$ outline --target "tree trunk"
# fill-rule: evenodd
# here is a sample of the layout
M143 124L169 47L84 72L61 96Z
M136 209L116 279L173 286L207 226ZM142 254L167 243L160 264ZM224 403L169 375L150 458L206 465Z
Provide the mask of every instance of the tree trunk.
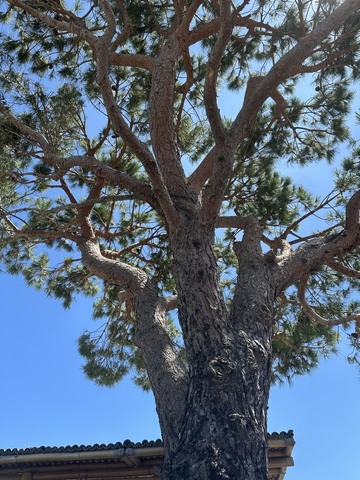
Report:
M180 302L179 313L188 359L190 376L185 411L176 441L176 448L166 452L162 480L235 480L267 480L267 459L266 418L271 371L271 346L273 297L271 283L267 278L262 255L252 257L252 261L244 265L239 275L231 313L227 309L218 284L216 261L212 246L212 239L200 236L195 224L191 224L174 247L174 267Z
M219 357L212 364L204 365L201 372L196 372L191 379L187 399L185 416L176 450L167 453L162 478L164 480L226 480L267 480L267 470L266 414L268 401L269 383L269 369L261 364L254 365L255 358L263 355L257 351L256 342L243 335L243 345L238 345L239 354L234 351L232 357L219 351Z

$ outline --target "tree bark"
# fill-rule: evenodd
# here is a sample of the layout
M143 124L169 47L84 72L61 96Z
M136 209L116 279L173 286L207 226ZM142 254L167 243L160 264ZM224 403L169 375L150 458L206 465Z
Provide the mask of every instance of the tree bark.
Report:
M166 452L162 480L222 480L226 479L267 480L267 464L266 417L271 371L271 346L273 294L272 281L264 273L266 266L261 255L255 256L240 270L232 309L230 315L219 287L216 260L212 247L213 239L193 220L188 219L187 225L183 227L181 235L174 239L174 268L179 295L179 318L183 330L189 365L189 381L184 414L176 440L176 448ZM266 279L261 281L259 275Z
M145 288L137 293L134 299L136 315L136 324L134 341L140 350L146 366L147 372L155 397L157 411L163 438L165 451L172 451L175 446L181 420L185 410L185 400L187 388L188 373L185 365L178 355L166 329L166 310L158 298L156 289L150 282Z

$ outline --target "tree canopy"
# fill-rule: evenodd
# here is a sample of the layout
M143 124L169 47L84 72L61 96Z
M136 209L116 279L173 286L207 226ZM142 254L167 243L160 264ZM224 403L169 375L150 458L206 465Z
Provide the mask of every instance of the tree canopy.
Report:
M60 299L67 309L77 294L94 297L94 318L100 320L94 332L85 332L79 341L80 353L86 358L85 373L99 384L112 385L131 371L139 385L149 389L144 341L133 341L140 324L138 318L139 292L150 286L164 315L164 324L146 335L153 348L171 351L169 363L184 372L192 358L186 339L188 325L177 318L190 294L177 277L180 258L177 240L195 216L203 234L191 242L196 247L207 238L217 260L215 284L228 311L234 310L237 276L246 269L249 254L278 269L272 330L272 381L283 381L312 370L322 357L333 353L344 333L350 342L349 360L359 364L360 306L357 296L360 275L359 236L360 172L358 137L349 119L355 122L356 88L360 75L359 48L360 0L278 1L120 0L78 1L10 0L0 2L1 39L0 54L0 238L2 267L11 274L22 274L30 285ZM323 196L316 195L284 173L284 165L302 166L325 160L334 171L333 187ZM230 106L232 114L227 117L221 111Z
M11 274L23 273L28 283L62 300L66 308L77 293L95 297L93 317L107 320L96 334L86 333L80 340L80 352L87 358L86 373L100 383L111 384L135 366L138 370L137 380L143 384L144 377L139 356L132 343L131 301L115 285L90 273L77 254L77 239L85 228L91 228L107 258L118 259L144 270L164 294L175 293L166 228L153 188L152 144L148 106L154 62L164 43L184 15L191 31L176 69L172 115L178 151L194 192L205 188L215 151L216 138L227 129L244 138L237 146L231 176L221 202L221 216L237 214L237 219L218 218L219 231L215 243L225 294L231 296L235 259L231 245L247 215L256 215L264 230L263 241L270 254L285 245L295 248L311 238L335 233L342 226L344 205L359 186L358 149L336 170L333 189L321 199L280 173L284 163L305 165L318 160L335 161L339 144L355 145L348 122L354 91L351 87L359 76L358 41L359 13L323 37L304 64L297 62L260 109L255 126L244 135L240 117L222 120L214 97L218 91L225 101L240 105L246 84L252 90L291 48L335 10L337 2L301 2L271 6L264 2L250 6L247 1L233 9L224 38L219 41L219 6L214 2L82 2L66 6L55 1L1 2L1 19L6 25L2 32L1 172L1 202L3 263ZM331 261L298 285L304 294L298 299L294 287L279 298L274 347L275 354L274 375L278 379L309 371L318 361L320 355L332 352L341 335L318 318L313 311L349 329L351 344L357 350L357 331L340 317L358 312L358 304L350 294L357 286L358 258L352 254L343 266ZM314 233L300 228L303 221L318 214L321 218ZM95 53L101 42L110 44L105 65L100 65ZM204 82L212 61L218 70L215 85ZM180 334L169 315L169 331L181 349ZM314 308L306 304L305 285Z

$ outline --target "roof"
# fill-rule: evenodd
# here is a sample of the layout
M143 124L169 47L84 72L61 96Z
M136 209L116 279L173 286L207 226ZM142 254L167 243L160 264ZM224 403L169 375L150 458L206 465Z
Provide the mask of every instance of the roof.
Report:
M71 478L102 479L140 480L149 479L158 479L164 455L162 440L137 442L127 441L108 444L80 445L57 447L37 447L33 448L0 450L0 480L20 480L20 475L22 480L67 480ZM293 465L291 453L295 443L293 431L268 434L269 454L269 480L283 480L287 467Z

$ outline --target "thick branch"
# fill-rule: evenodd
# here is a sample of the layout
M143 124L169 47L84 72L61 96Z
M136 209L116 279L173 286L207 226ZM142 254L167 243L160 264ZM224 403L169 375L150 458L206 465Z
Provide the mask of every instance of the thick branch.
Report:
M112 53L109 57L109 62L111 65L118 66L129 67L142 68L147 70L151 72L154 67L154 60L150 56L139 54Z
M217 218L216 223L216 228L229 228L244 229L247 223L247 218L245 217L233 216L222 216Z
M162 300L161 304L163 309L167 312L173 310L177 308L179 303L179 300L177 295L172 295L174 296L164 297Z
M158 167L152 154L146 145L133 133L123 117L114 97L108 72L109 48L109 42L105 37L98 42L97 47L94 52L97 64L97 80L101 91L105 106L115 132L119 136L125 141L131 150L138 158L143 165L148 175L153 186L154 191L157 196L163 211L169 221L175 223L175 219L177 215L168 194L164 186Z
M192 30L189 33L187 40L189 46L194 44L216 33L220 30L221 24L221 20L219 17L207 23L202 23L197 26ZM277 30L268 24L260 21L260 22L252 19L247 16L242 17L242 16L238 14L237 8L232 15L233 19L232 20L235 26L248 28L249 30L254 31L255 28L264 29L272 32L276 32Z
M203 190L202 214L205 221L210 225L215 224L217 218L220 210L231 173L232 167L232 161L233 157L232 153L228 148L224 148L223 151L216 156L211 174L208 181Z
M44 158L44 160L54 166L59 168L59 174L64 175L70 168L78 166L89 170L96 175L109 181L114 185L117 185L123 189L133 193L134 197L147 202L161 214L161 210L149 184L136 179L129 175L113 168L100 162L93 156L86 156L76 155L64 159Z
M346 227L341 233L330 235L326 237L319 237L303 243L287 257L283 261L278 263L277 281L279 293L298 279L310 273L317 267L332 261L334 257L340 257L351 251L360 244L360 230L359 221L360 199L360 191L357 191L349 201L346 208Z
M177 145L177 138L176 129L174 124L173 109L177 62L181 55L183 50L183 35L176 33L168 39L161 52L155 61L155 67L153 71L152 82L149 103L151 137L153 150L155 154L158 167L161 173L162 179L173 201L187 196L188 188L185 181L185 174L181 163Z
M120 45L126 41L132 32L132 25L131 20L129 16L123 1L121 0L116 0L116 3L118 8L124 24L124 28L122 32L118 34L115 40L112 44L111 48L113 52L115 52L119 45Z
M256 77L256 83L253 87L250 79L242 108L234 121L226 140L226 147L218 156L205 192L204 209L204 214L208 219L215 218L220 207L223 193L231 173L231 166L233 157L238 146L251 132L258 111L267 98L273 95L279 84L300 72L303 63L313 52L314 48L336 28L340 26L346 18L360 8L360 0L347 0L341 5L309 34L299 40L298 44L282 57L271 69L267 75L262 78Z
M10 212L0 207L0 216L5 222L8 227L7 236L9 240L16 239L22 239L33 242L40 243L46 243L48 240L65 239L78 243L78 238L76 234L70 233L63 230L59 231L51 230L46 230L26 228L20 229L13 223L9 217L15 218L20 221L27 225L23 220L21 220Z
M113 10L108 0L99 0L99 3L104 13L107 23L107 25L104 33L102 38L109 44L115 34L116 30L116 18Z
M216 156L207 186L204 191L202 208L204 217L211 224L216 218L221 207L225 190L232 170L233 152L226 147L228 136L225 131L217 103L217 81L221 60L231 35L233 28L233 24L230 5L231 6L230 2L224 0L219 3L221 24L219 34L208 61L204 90L204 101L206 112L215 142L216 146L220 148L220 153Z
M210 176L212 171L213 171L215 160L217 156L218 152L218 147L213 147L193 172L188 178L188 185L196 192L200 192L206 182Z
M96 50L94 53L97 64L97 81L100 87L105 106L115 132L119 136L125 141L131 150L139 159L143 164L151 179L156 173L156 166L153 157L150 151L144 143L140 141L127 124L120 111L116 103L111 86L108 73L109 57L108 53L109 43L105 38L103 38L98 42Z
M167 447L173 449L176 444L185 408L185 402L189 379L187 368L180 358L178 353L167 331L165 318L167 310L173 301L159 300L154 287L149 285L141 290L134 300L136 316L135 335L135 343L140 348L155 397L163 437Z
M186 202L189 209L189 201L191 197L183 169L177 144L177 129L173 118L175 86L179 58L184 54L186 60L186 43L189 25L202 2L198 0L193 0L185 12L181 22L166 42L155 61L153 72L149 103L151 140L157 163L165 186L175 206L180 203ZM169 223L172 227L178 224L178 220L174 215ZM192 80L189 75L187 85Z
M354 233L358 232L360 224L359 214L360 208L360 190L354 194L349 201L346 207L346 231L350 233Z
M250 78L243 107L238 114L231 128L229 142L230 146L229 153L233 154L238 146L252 130L257 113L262 104L271 96L278 86L292 76L302 72L304 68L303 61L313 53L314 48L334 30L339 27L348 16L356 12L360 7L360 0L347 0L311 32L300 40L297 44L276 63L266 76ZM192 175L189 179L192 184L199 186L209 179L216 155L212 150L211 152ZM192 44L220 30L220 20L216 19L207 24L203 24L193 30L188 37L188 44ZM234 20L236 25L251 26L246 24L252 20L238 17Z
M178 433L185 406L185 398L187 389L188 375L187 369L181 360L167 331L165 317L168 308L173 302L158 298L155 286L148 279L146 273L142 270L117 261L106 258L101 254L99 246L91 239L80 243L79 247L81 251L84 265L94 274L110 283L118 285L129 292L132 298L135 314L135 343L140 348L155 396L164 437L171 447L171 440L177 438Z
M51 146L42 134L34 130L30 127L25 124L19 119L14 115L12 113L8 106L0 102L0 112L7 121L19 129L27 138L31 140L31 143L35 143L41 147L44 152L51 155L53 154L53 150Z
M321 43L335 29L341 26L346 19L360 8L360 0L346 0L331 14L310 33L300 39L298 43L277 62L247 97L242 109L237 116L232 126L230 133L234 149L243 141L248 134L254 119L259 109L266 99L272 94L279 84L284 82L289 78L301 72L303 67L303 62L312 54L315 47Z
M206 112L215 141L216 144L223 144L225 139L225 132L217 102L217 82L220 63L231 35L233 26L230 8L230 2L225 0L220 2L220 31L213 49L209 57L204 89L204 103Z
M193 0L189 7L187 9L183 18L180 28L187 31L193 19L196 12L203 2L202 0Z
M112 183L132 192L138 199L146 201L160 212L159 207L151 188L149 185L136 179L125 173L119 171L98 161L95 157L82 155L72 156L64 159L56 155L52 147L41 133L33 129L25 124L12 113L8 107L0 103L0 112L4 117L8 121L16 127L30 140L40 146L44 154L43 161L57 168L59 175L63 175L72 167L77 166L88 169L95 174L112 182Z
M109 259L103 256L96 241L92 239L78 240L78 246L82 255L83 262L87 269L93 274L104 280L128 290L135 292L144 287L148 281L146 273L142 270L121 262Z
M260 224L254 215L250 215L245 219L244 232L242 241L234 243L234 251L238 259L240 271L242 264L253 263L257 262L262 263L263 255L264 257L261 247L262 233Z

